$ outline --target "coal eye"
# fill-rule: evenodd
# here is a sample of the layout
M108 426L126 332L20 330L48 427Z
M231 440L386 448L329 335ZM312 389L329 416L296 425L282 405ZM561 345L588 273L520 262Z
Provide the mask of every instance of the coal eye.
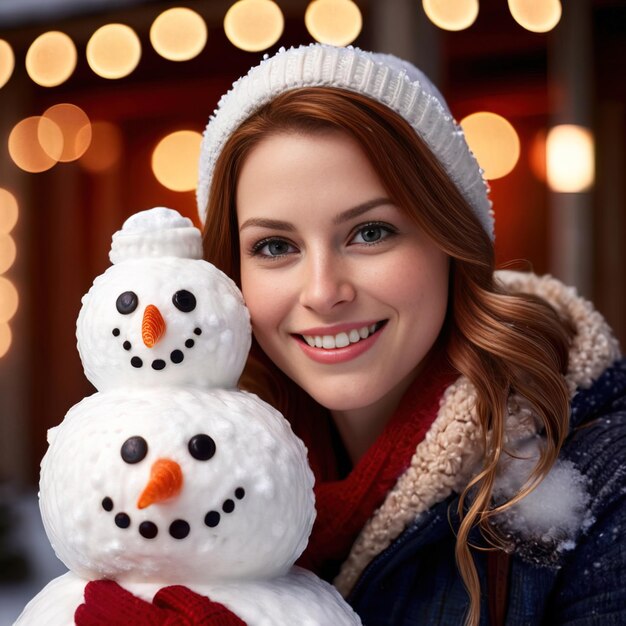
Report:
M216 451L216 445L213 439L209 436L205 434L198 434L191 438L188 443L188 448L191 456L198 460L206 461L213 457Z
M176 292L173 296L172 301L176 308L183 312L190 312L194 310L196 306L196 299L194 295L190 292L186 290L181 290Z
M134 436L127 439L123 444L121 448L121 457L126 463L133 464L137 463L144 459L148 450L148 445L144 438L138 436Z
M116 302L116 307L118 312L125 315L133 312L137 308L138 302L138 298L136 294L130 290L119 295Z

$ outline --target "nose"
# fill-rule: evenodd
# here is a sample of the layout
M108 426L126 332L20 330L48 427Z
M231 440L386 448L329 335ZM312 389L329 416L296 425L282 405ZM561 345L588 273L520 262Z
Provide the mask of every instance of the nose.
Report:
M161 338L165 332L166 328L166 324L158 308L154 305L150 304L145 309L142 321L142 338L144 343L148 348L152 348Z
M143 509L153 504L164 501L177 495L181 491L183 483L183 476L182 471L178 463L170 459L160 458L153 463L149 479L137 502L137 508Z
M339 304L352 301L356 294L355 284L345 260L338 255L323 253L312 253L304 265L302 283L300 295L300 305L322 314L329 313Z

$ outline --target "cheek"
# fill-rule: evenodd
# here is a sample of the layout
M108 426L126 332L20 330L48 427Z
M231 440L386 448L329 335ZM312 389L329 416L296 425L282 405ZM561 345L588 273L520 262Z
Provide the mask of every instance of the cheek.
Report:
M286 289L280 288L284 285L269 271L265 272L249 270L242 266L241 277L242 293L250 314L254 333L257 338L263 337L276 328L285 314Z

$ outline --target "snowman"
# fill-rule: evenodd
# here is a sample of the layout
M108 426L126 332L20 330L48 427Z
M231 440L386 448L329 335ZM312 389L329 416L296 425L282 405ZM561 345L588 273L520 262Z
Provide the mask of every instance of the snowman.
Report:
M332 586L293 564L306 546L315 515L312 477L304 447L281 414L254 395L235 389L250 346L250 322L239 291L229 278L201 258L201 233L175 211L158 207L132 216L114 236L110 255L113 265L97 278L84 299L77 326L78 347L86 374L99 391L71 408L60 425L48 431L49 448L41 464L40 507L49 541L70 572L52 581L29 603L15 624L61 626L75 624L215 624L345 626L360 624L360 620Z

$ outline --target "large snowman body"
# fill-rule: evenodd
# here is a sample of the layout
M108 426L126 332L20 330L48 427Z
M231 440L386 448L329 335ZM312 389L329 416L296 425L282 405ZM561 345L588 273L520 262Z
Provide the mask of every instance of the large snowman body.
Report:
M314 518L313 476L307 462L306 449L280 413L254 395L234 389L250 343L249 318L239 292L226 276L198 258L125 258L100 276L84 300L78 323L78 346L87 375L101 390L72 407L61 424L49 431L49 448L41 463L40 506L45 529L55 552L71 571L48 584L26 607L16 625L71 626L88 580L111 579L147 602L164 586L179 584L225 605L250 626L272 625L351 626L361 622L332 586L293 564L305 548ZM130 218L131 225L164 227L163 222L180 224L180 216L171 210L157 209ZM185 242L192 230L183 221Z

